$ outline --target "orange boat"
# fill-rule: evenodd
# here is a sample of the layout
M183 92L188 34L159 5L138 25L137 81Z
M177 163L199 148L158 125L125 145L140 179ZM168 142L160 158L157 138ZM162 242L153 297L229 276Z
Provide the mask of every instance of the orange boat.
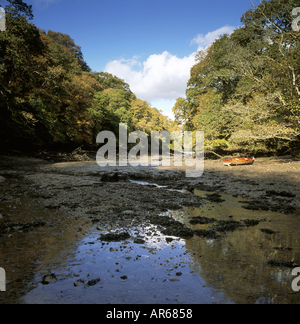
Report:
M254 157L247 157L245 158L234 158L224 159L223 162L225 166L240 165L250 165L254 163Z

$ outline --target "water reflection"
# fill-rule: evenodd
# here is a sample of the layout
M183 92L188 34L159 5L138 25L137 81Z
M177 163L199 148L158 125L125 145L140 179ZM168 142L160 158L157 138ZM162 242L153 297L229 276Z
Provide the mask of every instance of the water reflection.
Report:
M153 304L186 303L231 303L223 294L208 286L198 273L189 267L192 262L190 254L186 252L184 240L175 238L170 242L153 226L133 228L131 232L132 238L121 242L104 242L98 239L100 235L92 234L83 240L77 247L75 257L68 260L63 267L58 266L51 269L56 275L58 280L45 286L41 283L21 300L24 303L118 303ZM136 244L133 239L137 233L147 241L143 244ZM90 283L96 280L95 286Z
M25 194L23 189L17 186L12 188L6 186L5 191L0 190L0 194L1 226L8 224L15 224L7 228L1 229L0 244L0 267L4 268L6 272L6 291L0 293L0 303L20 303L20 299L36 285L37 278L41 279L43 275L47 274L56 263L62 265L65 260L72 255L75 243L80 235L76 230L80 225L84 229L83 221L72 218L72 222L70 222L70 215L63 211L46 209L43 203L38 199L31 197L31 193ZM33 227L27 231L22 228L21 224L29 224L32 222L42 222L46 225Z
M241 208L240 200L227 195L221 195L225 202L217 203L210 203L200 208L192 209L186 208L182 211L173 212L174 217L194 229L208 229L213 224L192 225L188 222L192 217L199 216L212 217L218 220L230 220L240 221L246 219L264 220L257 225L226 233L226 237L215 240L209 240L195 236L191 239L186 241L186 249L193 257L190 267L194 269L200 269L200 274L207 284L223 292L231 300L236 303L300 303L300 294L292 291L291 284L293 279L290 268L278 267L271 267L265 263L271 259L300 262L299 238L300 224L299 216L287 215L265 211L253 211ZM279 233L271 234L263 233L260 228L267 228ZM291 250L282 251L274 249L274 247L290 247ZM195 194L205 196L206 192L196 191Z

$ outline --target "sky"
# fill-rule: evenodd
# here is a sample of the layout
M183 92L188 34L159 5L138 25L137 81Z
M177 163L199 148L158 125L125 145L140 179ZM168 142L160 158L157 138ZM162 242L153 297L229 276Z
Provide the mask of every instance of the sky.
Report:
M249 9L253 8L251 0L106 0L22 0L29 5L32 5L34 18L31 22L45 31L50 30L70 35L81 48L85 60L92 70L96 72L108 72L124 80L139 99L145 100L169 117L173 118L172 109L178 97L185 97L185 92L190 75L190 69L195 63L195 56L199 50L203 50L222 34L231 32L241 26L240 17ZM2 0L0 5L5 6L6 1ZM254 0L253 4L259 4Z

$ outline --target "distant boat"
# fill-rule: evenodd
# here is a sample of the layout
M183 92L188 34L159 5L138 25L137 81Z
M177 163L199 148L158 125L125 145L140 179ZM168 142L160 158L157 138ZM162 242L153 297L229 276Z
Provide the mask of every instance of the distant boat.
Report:
M254 157L245 157L241 158L233 158L225 159L224 158L223 163L225 166L240 165L250 165L254 163Z

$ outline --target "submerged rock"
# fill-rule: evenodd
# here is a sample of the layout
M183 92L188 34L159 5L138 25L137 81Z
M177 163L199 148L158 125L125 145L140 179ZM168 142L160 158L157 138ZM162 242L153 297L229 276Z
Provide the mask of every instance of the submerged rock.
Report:
M217 222L219 223L210 227L210 228L215 231L220 232L229 232L242 228L244 225L240 222L232 220L221 220Z
M288 251L293 249L289 247L288 247L275 247L273 248L279 251Z
M273 266L287 267L292 268L300 266L298 265L299 264L293 261L290 261L280 260L270 259L272 260L268 260L267 263L268 265Z
M206 194L206 198L204 198L212 202L222 202L226 200L222 199L220 194L214 193L212 194Z
M57 281L57 279L54 273L52 273L48 275L44 275L43 278L42 282L41 283L45 285L46 284L50 284L48 283Z
M136 238L135 240L134 238L134 243L137 244L144 244L145 242L146 241L140 238Z
M265 201L249 201L251 202L247 202L246 205L243 205L242 208L250 210L260 210L269 211L278 212L286 214L290 214L295 212L296 208L293 206L281 203L279 204L273 205L275 204L271 204ZM244 201L240 201L244 204L246 203Z
M261 228L260 231L262 231L264 233L271 234L278 233L278 231L274 231L270 229L265 228Z
M189 238L193 236L194 234L193 230L192 230L181 223L179 222L175 225L176 226L168 227L164 230L162 232L164 235L168 235L177 236L181 238Z
M198 229L200 230L194 230L194 235L200 236L203 237L210 239L216 239L220 237L221 236L217 234L216 231L212 230L204 230Z
M243 222L246 227L254 226L259 224L260 220L250 219L244 219Z
M198 217L194 217L188 222L191 224L207 224L212 223L216 221L216 219L212 218L197 216Z
M114 233L102 234L98 240L107 241L120 241L125 240L131 237L130 236L127 232L123 232L121 233Z
M89 286L93 286L97 284L99 281L100 283L100 278L96 278L98 279L93 279L87 282L88 287Z

